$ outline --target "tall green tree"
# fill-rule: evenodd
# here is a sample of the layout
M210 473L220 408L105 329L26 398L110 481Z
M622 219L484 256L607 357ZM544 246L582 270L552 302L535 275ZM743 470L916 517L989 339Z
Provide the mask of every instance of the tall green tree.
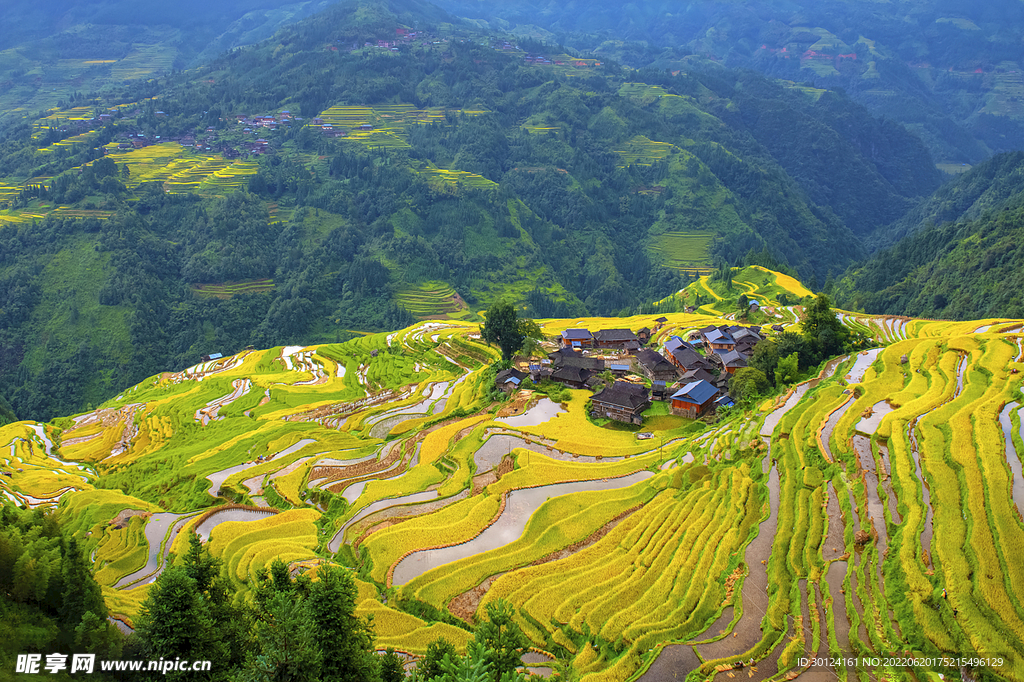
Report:
M390 646L381 658L380 664L381 670L381 682L404 682L405 678L404 662L400 656Z
M487 343L496 345L502 350L502 363L506 366L510 364L513 357L523 346L526 337L516 309L512 304L506 301L500 301L495 303L487 310L485 323L480 327L481 336Z
M291 591L275 591L267 602L261 618L256 621L253 634L261 649L241 676L240 682L318 682L320 678L321 656L316 643L317 639L307 601L296 599Z
M318 571L318 580L312 583L309 599L311 616L316 635L316 641L321 653L322 668L321 681L326 682L372 682L379 680L380 672L377 657L374 653L372 629L365 620L355 615L357 589L349 571L338 567L329 566Z
M799 363L798 354L795 352L779 360L775 372L776 385L781 386L789 384L797 379L799 368Z
M428 681L443 675L443 662L446 656L452 661L459 656L453 643L442 637L428 644L427 653L417 664L418 679Z
M503 599L487 603L486 610L487 620L477 627L475 641L486 648L486 656L491 665L494 679L499 680L506 674L514 674L517 667L523 666L521 658L529 644L519 625L514 621L514 611L512 605Z
M231 603L232 594L220 560L211 556L198 537L193 535L187 552L180 563L169 567L159 576L142 608L136 630L147 656L168 659L175 658L218 661L217 668L201 679L217 680L226 679L230 672L243 664L250 618L248 611ZM178 679L195 673L170 672L166 679Z
M767 390L770 386L767 378L761 370L753 367L746 367L740 369L734 374L729 383L729 391L737 401L742 401L760 394Z
M748 364L753 367L762 371L771 385L776 385L776 367L779 361L779 354L777 346L771 341L766 339L758 342Z
M819 293L811 304L805 308L805 316L802 322L802 330L806 341L812 345L820 358L827 357L841 353L849 338L849 331L841 322L832 308L830 299L823 293Z

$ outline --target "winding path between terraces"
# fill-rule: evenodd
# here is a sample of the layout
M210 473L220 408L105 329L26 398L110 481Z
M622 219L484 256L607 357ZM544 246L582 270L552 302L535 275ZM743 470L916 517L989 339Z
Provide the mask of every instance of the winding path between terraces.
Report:
M780 494L780 475L771 455L772 435L784 415L796 406L807 391L833 375L837 367L848 358L842 357L829 361L818 377L798 385L781 405L766 416L759 433L769 449L762 462L762 472L767 473L768 515L759 525L758 533L745 550L744 561L748 571L740 591L743 613L729 629L735 618L734 605L725 606L720 617L687 644L671 644L664 646L656 659L639 678L640 682L676 682L701 666L701 661L742 656L762 639L761 624L769 605L767 565L775 538ZM784 647L777 645L748 672L751 680L767 679L778 673L778 659ZM833 542L842 547L842 521L839 515L839 505L829 502L829 538L822 551L830 550ZM787 620L787 635L792 634L794 622L791 618ZM838 566L835 575L839 575Z

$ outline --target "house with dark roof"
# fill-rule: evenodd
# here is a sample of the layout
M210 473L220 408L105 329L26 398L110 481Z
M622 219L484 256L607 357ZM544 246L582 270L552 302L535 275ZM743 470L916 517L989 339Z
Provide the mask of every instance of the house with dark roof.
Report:
M572 388L579 389L587 388L587 381L591 379L593 372L587 368L568 366L564 365L555 369L550 376L552 380Z
M723 351L716 354L719 363L724 371L734 375L738 369L748 367L747 356L734 351Z
M756 344L748 339L746 339L737 343L734 350L739 353L749 358L753 353Z
M645 345L649 342L651 335L651 331L649 327L644 327L636 332L636 337L641 345Z
M678 371L673 363L672 363L662 355L650 349L642 349L637 352L637 361L643 373L652 380L666 381L670 382L675 380L678 375Z
M643 386L626 382L616 382L593 396L592 395L590 408L592 417L605 418L632 424L643 424L642 414L650 405L650 398L647 389Z
M631 330L625 329L609 329L607 330L599 330L593 333L594 342L594 346L598 348L609 349L633 350L638 349L640 345L636 336Z
M665 381L652 381L651 390L651 396L652 400L667 401L673 391Z
M510 368L497 373L495 379L496 386L505 393L510 393L519 389L523 381L530 376L526 373L515 368Z
M690 348L679 348L669 353L668 357L669 361L681 370L685 371L698 368L702 368L710 371L713 366L710 362L694 350Z
M714 384L717 378L704 368L696 368L685 372L681 375L679 382L680 385L684 386L689 383L703 380Z
M772 330L776 332L780 332L784 331L784 327L782 325L778 324L773 324L771 327Z
M586 329L576 328L571 328L564 330L561 334L561 346L568 348L585 348L593 346L594 338L590 331Z
M583 356L579 353L566 348L562 348L548 356L554 368L566 366L583 368L591 370L593 372L602 372L605 368L604 361L600 358Z
M734 341L738 344L747 342L755 344L764 338L759 333L759 328L738 327L733 327L728 330Z
M631 367L629 364L617 363L609 363L606 368L613 373L613 375L621 377L627 374L631 371Z
M718 389L706 381L696 381L688 384L672 395L671 400L671 408L673 413L685 417L696 419L713 407L714 402L718 395Z

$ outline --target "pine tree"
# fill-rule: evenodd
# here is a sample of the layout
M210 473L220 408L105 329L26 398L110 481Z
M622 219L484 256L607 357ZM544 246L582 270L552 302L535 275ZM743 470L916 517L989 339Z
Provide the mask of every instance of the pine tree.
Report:
M318 571L319 580L312 584L310 592L310 611L322 660L322 682L373 682L379 679L379 665L373 649L373 635L369 625L355 614L356 588L351 574L344 569L329 566Z

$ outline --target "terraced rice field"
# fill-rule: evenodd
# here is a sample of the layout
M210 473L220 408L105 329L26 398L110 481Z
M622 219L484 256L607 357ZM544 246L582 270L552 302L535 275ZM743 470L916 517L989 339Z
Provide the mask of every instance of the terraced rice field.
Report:
M614 150L621 158L620 168L635 164L644 166L649 165L668 156L677 147L668 143L653 141L642 135L637 135L626 142L623 148Z
M11 186L0 183L0 202L13 200L18 197L22 189L21 187L15 186Z
M192 287L196 295L228 299L235 295L243 294L266 293L273 291L275 285L272 279L262 279L260 280L251 280L218 284L199 284Z
M91 119L95 116L95 105L83 105L78 107L50 110L48 115L39 119L33 124L35 128L42 129L54 126L64 121L83 121Z
M396 298L400 305L419 318L457 317L460 313L465 313L468 309L457 293L449 284L442 282L427 282L416 287L399 291Z
M56 507L69 532L86 548L111 609L131 620L149 585L195 531L205 538L243 599L255 572L279 556L298 572L336 561L359 571L358 614L374 617L377 644L419 655L439 635L464 648L469 631L403 612L394 597L416 598L472 623L496 599L509 599L541 665L557 658L587 682L695 679L935 679L962 674L955 666L886 670L851 659L896 653L1001 656L1003 665L974 665L971 679L1024 680L1024 570L1015 555L1024 544L1021 418L1024 336L1020 320L941 322L844 314L844 323L873 333L881 344L867 353L831 360L817 376L757 408L710 424L651 419L652 440L587 419L588 391L572 391L558 407L524 394L521 416L497 415L489 399L487 367L499 354L479 341L477 325L442 319L337 344L249 351L146 380L93 411L44 425L19 422L0 429L0 493L6 503ZM653 315L622 318L541 321L548 336L569 328L653 327ZM772 272L744 272L742 282L753 293L800 289ZM659 334L683 334L720 318L671 313ZM813 653L844 659L833 666L808 666L799 659Z
M7 224L21 224L30 223L34 220L39 220L45 217L46 213L44 212L29 210L0 210L0 225Z
M156 44L150 45L136 44L128 55L114 64L111 68L111 78L117 81L137 79L151 77L157 74L169 72L172 68L176 53L175 48Z
M56 217L77 218L91 218L103 220L108 219L114 215L114 211L109 211L89 209L79 209L63 206L59 206L49 214Z
M257 174L258 166L255 162L238 161L232 162L219 155L197 155L187 154L185 148L174 142L167 142L125 152L112 152L105 156L120 164L126 164L129 168L128 188L134 188L145 182L161 182L166 192L173 194L195 193L213 195L241 189L247 185L248 177Z
M90 145L93 139L98 136L98 131L90 131L79 135L73 136L39 149L38 154L47 155L54 153L59 148L71 149L77 145Z
M701 232L683 232L669 232L653 237L650 249L653 256L664 265L682 271L705 275L711 271L710 254L710 249L714 241L714 235Z
M435 183L453 189L465 188L470 189L496 189L498 184L482 176L464 171L440 169L428 162L424 167L418 170L420 174L428 178L428 182Z
M400 149L411 148L405 137L409 126L438 123L445 123L449 116L476 116L489 112L481 110L458 110L440 108L420 109L408 104L392 104L394 105L362 106L336 105L326 110L319 115L323 125L330 125L335 130L344 132L346 140L351 140L372 148ZM312 127L321 127L318 125L306 124Z

